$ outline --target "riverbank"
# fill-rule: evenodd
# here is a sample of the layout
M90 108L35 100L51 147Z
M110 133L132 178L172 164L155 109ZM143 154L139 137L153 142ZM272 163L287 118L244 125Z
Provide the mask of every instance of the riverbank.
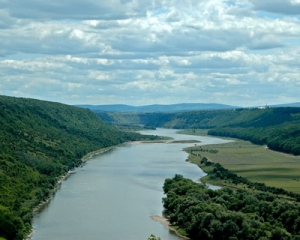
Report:
M126 144L136 144L145 143L156 142L154 141L133 141L131 142L127 142L116 145L115 145L108 147L99 149L88 153L81 158L81 164L73 169L70 170L63 175L59 177L54 188L52 189L51 190L50 197L45 200L41 202L34 208L33 209L33 214L35 214L42 211L51 201L63 182L64 181L71 176L71 175L76 173L78 169L82 168L86 162L92 158L97 155L102 154L108 151L123 145ZM34 231L33 227L30 232L25 239L26 240L31 240Z
M175 233L178 236L183 239L185 239L189 240L189 238L181 234L175 229L171 226L167 218L156 215L152 216L151 215L151 219L155 221L160 223L171 231Z
M189 157L188 161L196 164L204 171L208 173L213 170L211 167L200 163L201 158L204 157L210 161L215 163L219 163L232 172L253 182L260 182L272 187L281 188L296 193L300 193L299 181L300 181L299 173L300 169L300 156L295 156L293 155L271 150L265 145L257 145L250 142L234 138L221 137L219 138L233 140L232 142L224 144L211 144L196 148L188 148L184 150L189 153ZM223 186L229 186L235 188L236 186L220 179L214 178L210 178L209 174L201 180L204 183L208 183ZM207 136L207 130L203 130L184 130L177 133L203 136Z
M300 156L296 156L275 151L268 149L263 145L256 145L246 141L236 139L234 142L222 144L213 144L202 146L187 148L184 150L189 153L188 161L194 163L200 167L206 172L212 171L211 166L203 164L200 164L201 159L205 157L208 161L221 164L223 167L236 174L247 179L252 182L260 182L272 187L282 188L290 192L300 193L299 181L300 181L299 173L300 169ZM228 181L222 181L219 179L213 179L207 176L202 180L208 183L220 185L228 185Z
M102 148L95 151L90 152L81 158L82 163L77 167L74 167L76 168L70 170L63 175L59 177L57 182L55 186L51 191L51 196L37 205L33 210L33 214L35 214L43 210L51 201L55 194L59 189L61 185L63 182L64 181L73 174L76 173L76 170L84 166L84 165L87 161L95 156L106 152L112 149L122 145L123 144L120 144L112 146L106 148ZM26 240L31 240L34 230L34 228L32 228L30 232L25 239ZM125 144L127 143L122 143Z
M92 228L95 218L100 225L108 224L113 229L95 229L96 234L103 234L105 239L118 239L118 235L112 238L111 236L121 233L121 228L124 229L126 235L129 231L131 236L143 235L143 229L140 234L138 229L133 231L128 222L128 227L125 227L127 220L121 220L121 227L120 229L116 217L119 221L123 218L117 213L127 211L131 214L133 219L142 219L138 223L140 229L144 223L145 229L154 228L151 232L165 239L178 239L175 234L176 230L180 232L175 226L169 226L173 229L163 227L158 223L142 218L140 213L144 211L145 207L142 201L146 199L147 203L150 198L155 198L156 194L161 199L161 184L156 181L163 181L161 177L167 178L176 174L184 174L190 178L196 180L199 176L199 169L191 164L185 163L186 155L182 150L184 148L179 144L141 144L141 142L126 143L126 147L121 147L114 151L108 151L109 149L103 149L90 153L83 157L83 162L88 160L97 153L101 155L95 157L103 160L99 161L91 161L87 164L85 164L83 169L75 169L66 177L71 176L70 180L64 181L61 186L61 190L56 193L54 204L47 205L47 211L43 211L39 218L33 221L34 232L31 238L43 239L47 239L45 231L49 232L48 236L65 236L74 234L74 238L82 239L82 234L85 230L86 237L91 236L96 236ZM139 198L135 203L132 198L138 192ZM173 135L175 130L164 130L163 133L169 132ZM178 134L179 138L174 140L189 139L189 137L182 137ZM52 220L49 227L47 222L49 215ZM80 172L82 173L72 177L72 172L76 173ZM165 157L166 149L168 149L168 158ZM109 152L102 156L100 153L105 151ZM161 207L161 201L157 201L158 205L157 207ZM85 200L85 196L94 196ZM147 175L148 172L157 174ZM67 223L66 227L62 227L64 223ZM77 219L85 219L84 222ZM100 198L101 202L101 208L99 205ZM116 216L111 217L114 212ZM45 217L46 221L40 219ZM63 192L65 188L68 192ZM81 205L80 209L76 208ZM69 219L72 220L70 225ZM114 206L112 210L110 206ZM150 213L147 209L146 213ZM115 232L115 228L119 229ZM166 165L168 168L166 172Z

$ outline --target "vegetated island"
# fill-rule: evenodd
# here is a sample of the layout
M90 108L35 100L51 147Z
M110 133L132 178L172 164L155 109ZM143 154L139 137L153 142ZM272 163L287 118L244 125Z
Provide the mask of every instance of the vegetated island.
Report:
M270 190L272 194L283 196L285 191L290 192L286 198L293 202L297 202L298 197L293 197L293 194L299 193L299 187L298 183L299 179L297 158L300 154L300 107L267 107L244 108L225 110L197 111L175 112L157 112L137 113L123 112L116 113L99 111L95 111L103 120L113 124L119 125L123 124L132 125L144 125L150 128L158 127L180 129L191 129L190 134L196 134L201 129L207 129L207 134L212 136L231 137L241 139L246 141L236 142L226 150L230 151L235 148L241 148L242 152L237 154L241 156L238 160L224 151L225 148L216 154L215 150L218 151L215 147L211 147L208 152L198 151L193 152L194 156L198 155L197 164L200 164L203 157L206 157L208 165L214 161L221 165L213 166L214 165L206 166L204 158L201 167L209 174L202 181L209 181L233 189L238 189L240 185L242 190L249 191L259 191L258 187L263 191ZM261 239L282 239L297 239L297 228L293 223L294 230L285 230L282 223L270 221L268 222L274 224L274 231L265 230L267 231L261 235ZM247 239L259 239L259 233L253 235L249 234ZM197 221L190 214L190 219L184 219L188 221ZM283 152L275 157L273 151ZM202 239L214 239L211 235L206 238L202 235ZM254 149L259 148L260 152L253 154ZM300 221L294 217L286 217L296 221ZM181 207L181 214L184 214L184 207ZM212 170L219 167L215 174ZM277 217L285 217L278 213ZM191 232L187 231L187 235L191 236ZM248 213L248 215L254 215L257 213ZM287 236L281 233L287 231ZM263 152L265 152L264 158L261 157ZM239 209L239 213L246 211ZM231 181L226 178L233 177ZM256 188L250 188L251 184ZM250 142L256 144L251 146ZM172 225L177 223L171 221ZM235 239L237 236L230 236ZM221 222L223 226L226 222ZM245 227L250 225L245 223ZM184 229L184 225L179 227ZM223 235L225 240L227 235ZM250 228L254 228L251 224ZM218 239L215 234L215 239ZM238 235L242 240L241 235ZM257 227L261 225L254 225ZM286 153L290 155L282 154Z
M163 189L166 195L163 201L168 217L170 227L174 227L192 239L296 239L300 239L300 198L299 179L300 157L273 151L263 146L252 144L246 141L236 140L231 143L189 147L185 149L189 154L188 161L196 164L209 174L202 180L205 184L198 184L177 174L173 179L166 179ZM212 183L224 187L219 190L212 190L207 188L205 183ZM190 130L195 135L197 131ZM225 168L223 164L231 169ZM283 185L284 188L277 187Z
M88 153L95 154L97 150L101 150L130 141L141 140L158 140L158 136L143 136L137 133L120 131L104 122L90 110L58 103L22 98L0 96L0 150L0 239L13 240L23 240L31 230L31 220L33 216L33 209L49 199L53 194L59 180L75 168L81 165L85 159L89 157Z

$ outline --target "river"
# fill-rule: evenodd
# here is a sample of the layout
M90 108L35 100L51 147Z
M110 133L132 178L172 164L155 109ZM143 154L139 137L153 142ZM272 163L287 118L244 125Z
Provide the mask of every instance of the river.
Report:
M161 224L151 219L152 215L162 215L163 208L162 203L163 193L162 188L165 178L171 178L176 174L180 174L195 181L206 175L200 168L193 164L186 162L187 154L182 149L193 144L173 143L168 142L164 143L149 143L145 144L129 143L92 157L82 168L77 169L75 174L71 174L62 184L52 200L39 212L35 214L32 222L34 230L31 238L35 240L81 240L85 239L92 240L147 240L151 233L165 240L177 240L181 239ZM172 137L176 140L195 140L202 141L196 145L224 143L228 141L217 138L176 134L176 130L166 129L157 129L159 130L144 131L140 133Z

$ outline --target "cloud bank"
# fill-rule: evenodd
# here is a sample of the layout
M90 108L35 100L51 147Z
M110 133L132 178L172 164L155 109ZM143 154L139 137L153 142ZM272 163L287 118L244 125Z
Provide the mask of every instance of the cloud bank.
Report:
M184 102L215 102L243 106L248 106L294 102L299 101L300 73L300 2L296 0L236 0L205 0L201 1L189 0L183 2L178 0L162 1L114 0L104 3L94 0L65 0L45 2L34 0L0 0L0 94L21 97L28 97L73 104L107 104L122 103L134 105L143 105L156 103L165 104Z

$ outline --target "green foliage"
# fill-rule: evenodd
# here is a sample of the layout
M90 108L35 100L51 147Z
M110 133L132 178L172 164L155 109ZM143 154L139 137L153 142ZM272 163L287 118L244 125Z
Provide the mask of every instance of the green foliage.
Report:
M296 201L300 202L300 194L295 193L293 192L287 191L281 188L279 188L267 186L263 183L252 182L230 171L222 166L221 164L208 161L206 157L202 158L202 159L200 163L213 168L213 171L208 174L212 178L217 178L228 181L236 185L239 184L243 184L247 186L248 188L266 192L278 195L282 195L287 196L294 199ZM271 197L270 195L269 198Z
M208 133L210 135L230 137L238 138L250 141L255 144L266 144L270 149L283 152L290 153L296 155L300 155L300 127L299 123L285 123L280 125L269 127L262 128L248 127L247 128L235 127L218 128L209 130Z
M149 240L161 240L161 238L159 237L157 237L154 235L152 233L148 239Z
M283 107L285 108L247 109L221 110L205 111L196 111L172 113L108 113L98 112L99 116L103 116L105 120L112 124L141 124L146 126L161 127L179 129L210 129L207 134L211 135L231 137L248 140L256 144L267 144L269 148L274 150L300 155L300 108L295 108Z
M194 182L177 174L173 179L166 179L163 188L166 196L163 200L164 207L169 215L171 224L175 224L186 231L191 239L254 239L296 239L299 234L299 228L300 204L291 200L279 199L272 193L265 191L233 190L228 188L224 188L219 190L210 190L203 185Z
M102 120L89 110L57 103L41 101L30 99L0 96L0 150L0 236L9 240L14 239L23 239L31 228L30 224L32 216L32 209L40 203L49 197L59 178L69 170L82 164L82 157L89 152L121 143L143 138L139 134L122 132L113 127L106 124Z

